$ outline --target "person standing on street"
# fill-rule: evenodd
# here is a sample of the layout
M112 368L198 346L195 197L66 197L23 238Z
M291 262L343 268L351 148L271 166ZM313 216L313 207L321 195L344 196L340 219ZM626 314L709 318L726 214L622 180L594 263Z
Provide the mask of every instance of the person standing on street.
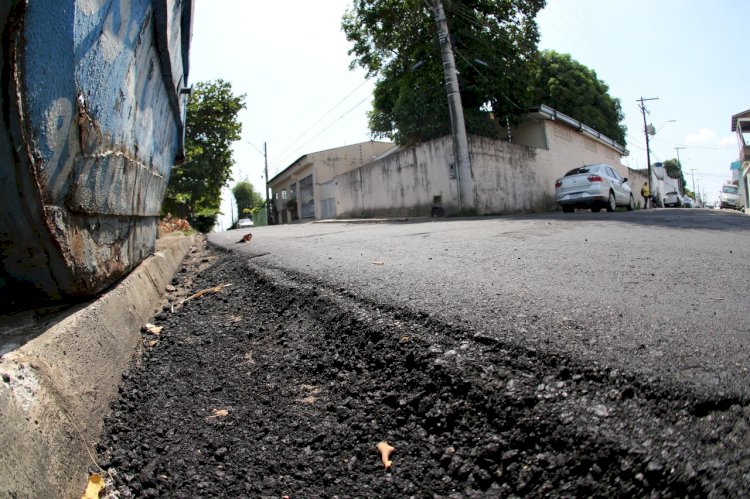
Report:
M644 182L644 183L641 190L641 194L644 200L644 209L648 209L648 202L650 198L650 190L647 182Z

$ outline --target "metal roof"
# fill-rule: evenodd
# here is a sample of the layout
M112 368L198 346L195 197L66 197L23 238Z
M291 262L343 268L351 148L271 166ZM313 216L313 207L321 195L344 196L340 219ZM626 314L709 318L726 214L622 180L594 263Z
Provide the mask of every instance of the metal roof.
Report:
M740 123L740 127L742 132L750 132L750 109L737 114L732 116L731 127L731 131L736 132L738 123Z

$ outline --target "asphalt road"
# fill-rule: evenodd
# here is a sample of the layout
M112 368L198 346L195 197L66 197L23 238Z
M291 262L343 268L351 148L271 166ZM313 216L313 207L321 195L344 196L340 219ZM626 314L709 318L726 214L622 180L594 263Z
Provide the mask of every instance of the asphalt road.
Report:
M312 223L258 228L212 235L210 240L239 251L225 252L198 246L176 275L161 311L154 318L158 331L143 330L143 353L124 376L97 449L97 470L106 474L107 491L128 497L747 497L750 491L750 400L747 395L746 306L749 217L710 210L663 209L639 212L557 214L376 223ZM394 454L377 454L386 442ZM251 242L237 242L252 232Z
M252 266L311 277L361 299L427 313L435 319L534 350L562 353L575 359L633 374L646 382L661 380L677 383L717 401L746 400L750 392L750 323L746 298L750 289L750 218L734 212L694 209L658 209L632 212L516 215L503 217L391 221L372 223L338 221L262 227L211 234L210 242L246 253ZM249 231L253 235L251 243L237 242Z

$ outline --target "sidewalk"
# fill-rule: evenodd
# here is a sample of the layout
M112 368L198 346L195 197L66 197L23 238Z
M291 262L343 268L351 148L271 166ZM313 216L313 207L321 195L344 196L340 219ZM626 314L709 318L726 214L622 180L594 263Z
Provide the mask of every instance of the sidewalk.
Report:
M83 307L51 321L49 328L40 335L17 349L0 357L0 416L3 426L0 441L4 456L0 463L0 497L81 497L87 477L87 467L93 463L94 446L102 430L104 417L109 411L110 404L116 397L121 376L140 345L140 329L154 314L168 285L193 245L194 236L186 237L168 237L157 240L156 252L115 287Z

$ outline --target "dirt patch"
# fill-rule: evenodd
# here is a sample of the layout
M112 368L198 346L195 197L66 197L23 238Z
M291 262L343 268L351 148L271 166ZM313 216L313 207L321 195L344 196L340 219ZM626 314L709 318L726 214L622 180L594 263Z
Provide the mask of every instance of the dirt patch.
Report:
M101 467L108 472L119 497L278 497L591 496L665 496L746 495L750 477L748 409L741 401L708 401L657 380L642 380L625 373L502 342L484 333L447 324L421 312L360 299L348 290L265 266L262 259L246 260L240 255L198 249L175 279L169 301L155 320L159 334L145 332L142 361L123 375L120 400L115 403L98 450ZM394 447L387 469L376 447L382 441ZM221 289L184 301L186 297L222 285Z

